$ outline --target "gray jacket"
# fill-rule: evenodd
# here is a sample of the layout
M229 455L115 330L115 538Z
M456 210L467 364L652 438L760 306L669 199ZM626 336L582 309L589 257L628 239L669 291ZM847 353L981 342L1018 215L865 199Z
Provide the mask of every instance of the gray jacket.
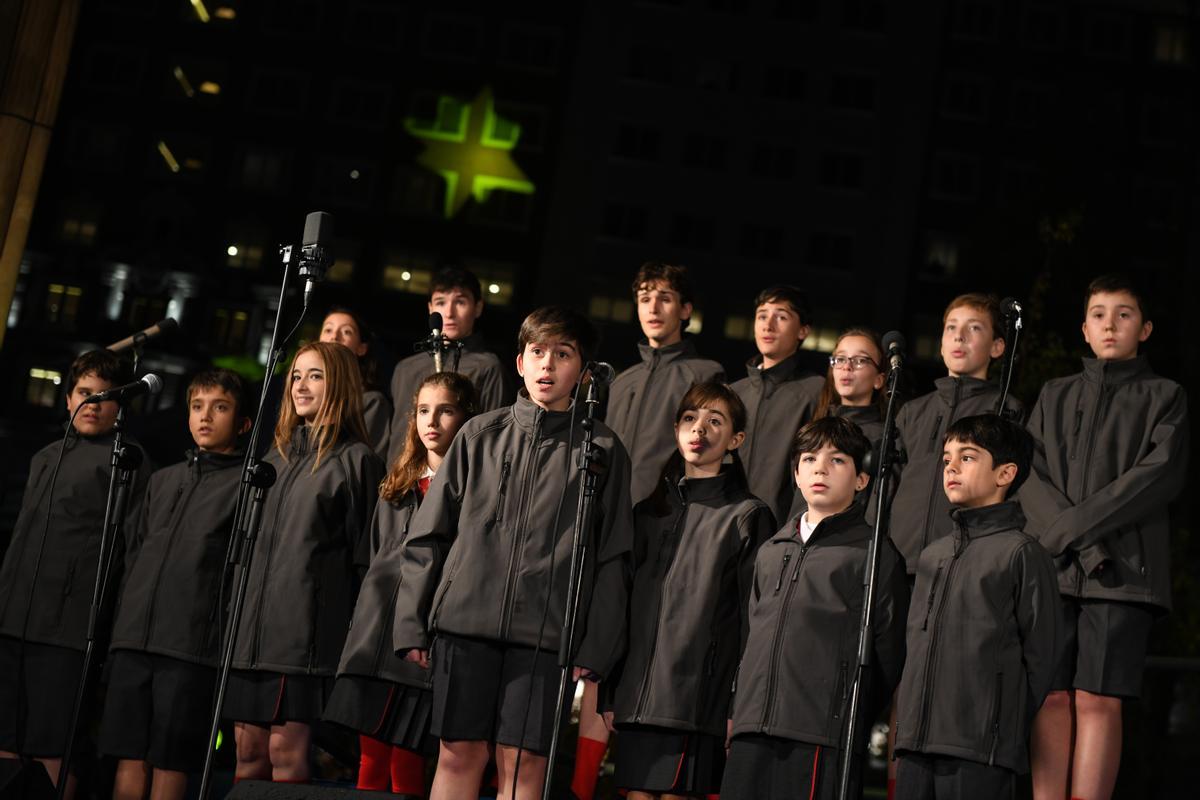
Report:
M1036 442L1033 474L1018 496L1040 541L1057 560L1060 591L1069 596L1146 603L1168 610L1171 604L1169 503L1183 489L1187 476L1189 431L1186 393L1179 384L1154 374L1143 356L1129 361L1116 362L1085 358L1083 373L1047 382L1028 423Z
M466 422L451 445L410 528L400 553L401 577L392 645L399 654L414 648L428 648L435 633L441 632L556 651L561 636L576 507L581 486L577 463L582 437L581 418L569 412L545 411L522 394L513 406L479 415ZM606 425L596 422L594 444L603 453L593 529L586 532L587 560L580 600L574 663L606 676L625 650L627 600L633 529L629 490L629 460L621 443Z
M609 394L605 421L626 447L632 463L632 501L638 503L654 491L666 461L676 448L674 433L674 416L680 401L694 384L709 381L724 381L723 367L717 362L700 358L691 339L686 338L677 344L662 348L654 348L644 341L638 344L641 362L623 371L612 384Z

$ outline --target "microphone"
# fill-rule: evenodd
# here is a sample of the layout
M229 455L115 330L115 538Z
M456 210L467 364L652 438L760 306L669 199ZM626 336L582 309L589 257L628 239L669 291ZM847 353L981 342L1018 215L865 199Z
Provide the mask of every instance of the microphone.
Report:
M586 369L591 375L592 381L599 385L610 385L615 378L617 373L614 367L610 363L593 361L588 363Z
M177 320L168 317L141 331L109 345L106 349L113 352L120 352L135 346L139 346L150 339L176 331L179 327Z
M327 213L318 211L309 213L306 218L299 259L298 272L299 276L305 279L304 302L307 308L309 296L316 282L324 280L328 269L333 261L331 246L333 235L333 216Z
M1021 303L1015 298L1011 297L1007 297L1002 300L1001 305L1002 312L1005 317L1020 317L1023 311Z
M98 403L112 400L121 401L128 400L144 394L156 395L162 390L163 386L162 380L156 375L152 373L148 373L137 381L90 395L82 402L86 404Z
M433 348L433 353L435 365L435 372L442 372L442 356L443 316L438 312L434 312L429 315L428 325L431 331L430 336L430 341Z
M887 359L890 365L890 369L900 369L904 360L904 352L906 348L906 341L904 335L898 331L893 330L887 333L883 337L882 342Z

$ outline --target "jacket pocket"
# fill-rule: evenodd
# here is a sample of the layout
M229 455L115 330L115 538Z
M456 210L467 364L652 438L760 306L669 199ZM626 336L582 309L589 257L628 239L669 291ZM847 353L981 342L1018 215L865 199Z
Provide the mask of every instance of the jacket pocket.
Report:
M930 587L925 614L921 629L923 631L927 629L931 614L935 604L937 589L943 569L942 563L939 563L936 570Z
M1002 702L1003 672L998 672L995 676L995 681L993 695L993 709L991 727L991 740L988 763L990 767L995 765L996 752L998 747L1002 709Z
M511 469L511 459L505 458L502 464L495 506L492 518L493 525L498 524L503 520L508 483Z
M844 710L848 694L848 662L844 660L840 663L837 681L834 690L832 716L834 720L840 719Z
M938 446L943 418L944 414L940 414L936 417L928 443L928 452L933 453Z

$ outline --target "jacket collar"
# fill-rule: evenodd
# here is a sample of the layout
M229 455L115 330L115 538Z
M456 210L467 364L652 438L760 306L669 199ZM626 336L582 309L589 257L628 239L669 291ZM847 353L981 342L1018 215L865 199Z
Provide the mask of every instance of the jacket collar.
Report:
M689 337L685 336L680 342L661 348L654 348L645 340L639 341L638 346L639 353L643 363L652 364L656 359L659 364L670 363L674 361L696 357L696 347Z
M747 373L752 382L769 382L773 384L777 384L803 376L803 371L800 365L800 350L798 349L793 355L770 368L762 369L763 358L761 354L755 356L747 362Z
M1092 358L1083 358L1083 374L1086 379L1104 385L1115 385L1127 382L1150 372L1150 366L1145 356L1139 355L1132 359L1117 361Z
M244 451L236 450L231 453L217 453L203 450L199 448L190 448L186 453L186 460L189 468L201 472L207 472L230 468L242 464L244 457Z
M825 518L818 523L809 540L809 544L826 539L861 525L865 525L864 509L862 503L856 499L845 511ZM799 542L799 526L802 514L807 512L802 512L790 519L784 527L772 537L772 541L779 542L795 540Z
M955 536L965 536L973 539L1008 530L1023 530L1026 520L1018 501L1011 500L992 505L971 509L960 507L951 510L951 516L956 523L957 532Z
M512 405L512 414L515 421L522 429L531 432L540 427L543 435L551 435L567 430L571 420L571 406L563 411L548 411L539 406L530 399L526 390L523 388L519 391L516 402Z
M947 406L954 406L957 395L958 401L984 393L995 387L989 380L964 376L960 377L944 376L935 380L935 385L938 395Z
M734 486L734 481L731 468L727 465L721 468L719 475L705 478L688 478L678 473L674 476L665 478L670 486L672 494L681 502L700 503L709 500L725 498Z
M831 411L834 416L844 418L857 424L873 423L882 421L882 415L877 404L873 403L866 406L853 406L837 405L831 407Z

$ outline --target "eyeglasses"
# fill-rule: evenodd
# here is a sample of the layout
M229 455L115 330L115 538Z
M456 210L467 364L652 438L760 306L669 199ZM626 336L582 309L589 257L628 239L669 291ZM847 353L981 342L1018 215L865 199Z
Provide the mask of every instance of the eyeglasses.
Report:
M857 371L869 365L878 370L879 366L875 361L866 356L839 356L830 356L829 361L831 367L838 368L843 368L848 366L853 370Z

